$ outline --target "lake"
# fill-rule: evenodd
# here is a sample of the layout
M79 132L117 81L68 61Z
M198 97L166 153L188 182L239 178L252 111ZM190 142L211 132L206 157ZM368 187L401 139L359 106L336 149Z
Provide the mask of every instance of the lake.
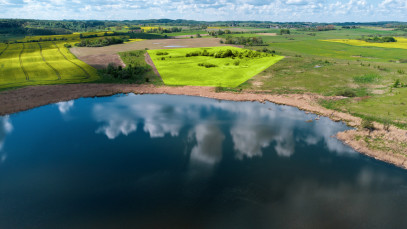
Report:
M0 229L49 228L264 228L407 228L407 171L359 154L333 137L336 133L349 129L345 124L334 122L322 116L318 121L316 115L308 114L293 107L276 105L271 103L221 101L207 98L165 95L136 95L132 94L100 98L88 98L54 104L0 118Z

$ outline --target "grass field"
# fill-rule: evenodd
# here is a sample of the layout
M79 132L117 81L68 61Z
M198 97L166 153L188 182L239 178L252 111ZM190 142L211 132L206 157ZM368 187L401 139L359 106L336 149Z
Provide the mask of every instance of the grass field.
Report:
M228 46L224 47L198 48L166 49L168 50L149 50L148 52L159 72L165 84L170 85L183 85L206 86L236 87L284 58L281 56L268 56L253 58L238 58L234 59L230 58L217 58L209 56L200 56L186 57L187 52L188 53L206 50L210 53L215 52L224 51L228 49L240 52L245 50L243 49ZM212 64L214 67L199 66L199 64ZM158 55L163 52L169 53L165 55Z
M68 49L64 47L64 43L50 42L33 42L29 43L5 44L0 44L0 89L5 88L31 85L48 84L68 83L87 82L98 79L96 70L79 60L70 53Z
M276 53L287 57L240 86L244 89L270 91L274 93L305 93L309 92L324 95L341 95L350 90L354 97L336 101L322 101L322 106L351 113L356 116L373 119L379 121L386 120L400 127L407 128L407 88L392 88L397 79L405 85L407 81L407 53L405 49L391 47L359 46L351 45L340 42L327 42L322 40L334 39L359 38L363 35L373 34L395 36L403 31L382 31L365 28L350 30L340 30L315 32L311 37L310 32L293 30L291 35L262 37ZM399 42L405 42L405 38L398 37ZM249 47L255 49L258 47Z
M376 43L363 41L363 40L343 39L337 39L325 40L323 41L331 42L335 42L342 43L354 46L368 46L373 47L392 48L407 49L407 38L397 37L396 38L397 42L396 42Z

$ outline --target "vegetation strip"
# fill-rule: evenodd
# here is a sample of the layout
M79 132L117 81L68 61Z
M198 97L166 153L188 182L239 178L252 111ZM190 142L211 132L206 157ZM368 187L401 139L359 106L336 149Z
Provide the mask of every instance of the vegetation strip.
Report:
M20 66L23 71L27 81L28 79L29 81L29 76L27 72L23 66L22 58L22 54L23 54L25 48L24 44L22 44L22 48L20 53L19 54L19 58Z
M40 53L43 61L54 71L57 76L58 80L62 79L61 78L61 76L58 70L56 69L47 62L43 55L42 48L41 44L39 42L38 45L40 49Z
M91 77L90 75L84 68L70 60L62 53L60 49L54 41L53 43L58 50L61 55L68 61L75 65L83 71L86 75L87 76L83 78L87 79Z
M0 52L0 56L8 49L9 45L10 44L6 44L6 47Z

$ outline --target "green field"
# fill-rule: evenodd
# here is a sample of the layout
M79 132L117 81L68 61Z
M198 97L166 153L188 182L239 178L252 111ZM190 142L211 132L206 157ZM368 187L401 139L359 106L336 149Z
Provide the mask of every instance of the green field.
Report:
M265 56L252 58L248 57L240 58L216 58L212 56L198 56L186 57L186 53L201 52L205 50L210 53L216 53L222 51L231 50L237 52L242 52L246 50L227 46L225 47L199 48L188 48L164 50L149 50L148 52L152 59L163 80L166 85L182 85L207 86L236 87L284 58L281 56ZM202 64L211 64L216 67L211 67L199 66L200 62ZM158 55L163 52L169 53L165 55Z
M293 30L291 35L262 37L264 41L268 43L268 48L274 50L280 55L287 56L284 60L277 63L240 86L242 89L266 91L282 94L287 93L314 93L329 96L346 94L344 90L351 91L352 97L336 101L321 101L321 104L331 109L335 109L350 113L365 118L371 118L378 121L388 121L402 128L407 128L407 88L400 86L394 88L394 83L399 80L400 84L407 85L407 51L400 47L381 47L360 45L360 46L347 44L340 42L327 42L322 40L334 39L361 38L362 35L379 35L394 36L403 43L405 38L399 38L401 31L382 31L365 28L349 30L338 30L318 32L299 31ZM362 79L372 75L377 77L371 81ZM255 49L261 49L264 47L248 47Z
M30 85L50 84L73 83L95 81L98 77L96 70L78 59L70 53L68 49L64 47L64 43L50 42L34 42L30 43L0 44L0 89L4 88L25 86Z

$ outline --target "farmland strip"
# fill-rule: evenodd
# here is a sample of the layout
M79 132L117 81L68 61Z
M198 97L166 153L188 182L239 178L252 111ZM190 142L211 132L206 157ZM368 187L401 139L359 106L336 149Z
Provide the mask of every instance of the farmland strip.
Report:
M86 75L85 79L87 79L91 77L90 75L84 68L70 60L62 53L60 49L55 43L54 41L53 43L58 50L61 55L68 61L75 65L83 71Z
M19 55L19 58L20 66L23 71L27 81L28 79L29 81L29 76L23 65L22 58L21 58L25 48L24 43L22 45L22 49Z
M40 49L40 53L43 61L54 71L58 78L59 81L61 79L61 75L60 75L59 71L49 64L44 57L42 51L42 47L40 43L38 43Z
M0 56L8 49L9 45L8 43L5 48L0 52Z

